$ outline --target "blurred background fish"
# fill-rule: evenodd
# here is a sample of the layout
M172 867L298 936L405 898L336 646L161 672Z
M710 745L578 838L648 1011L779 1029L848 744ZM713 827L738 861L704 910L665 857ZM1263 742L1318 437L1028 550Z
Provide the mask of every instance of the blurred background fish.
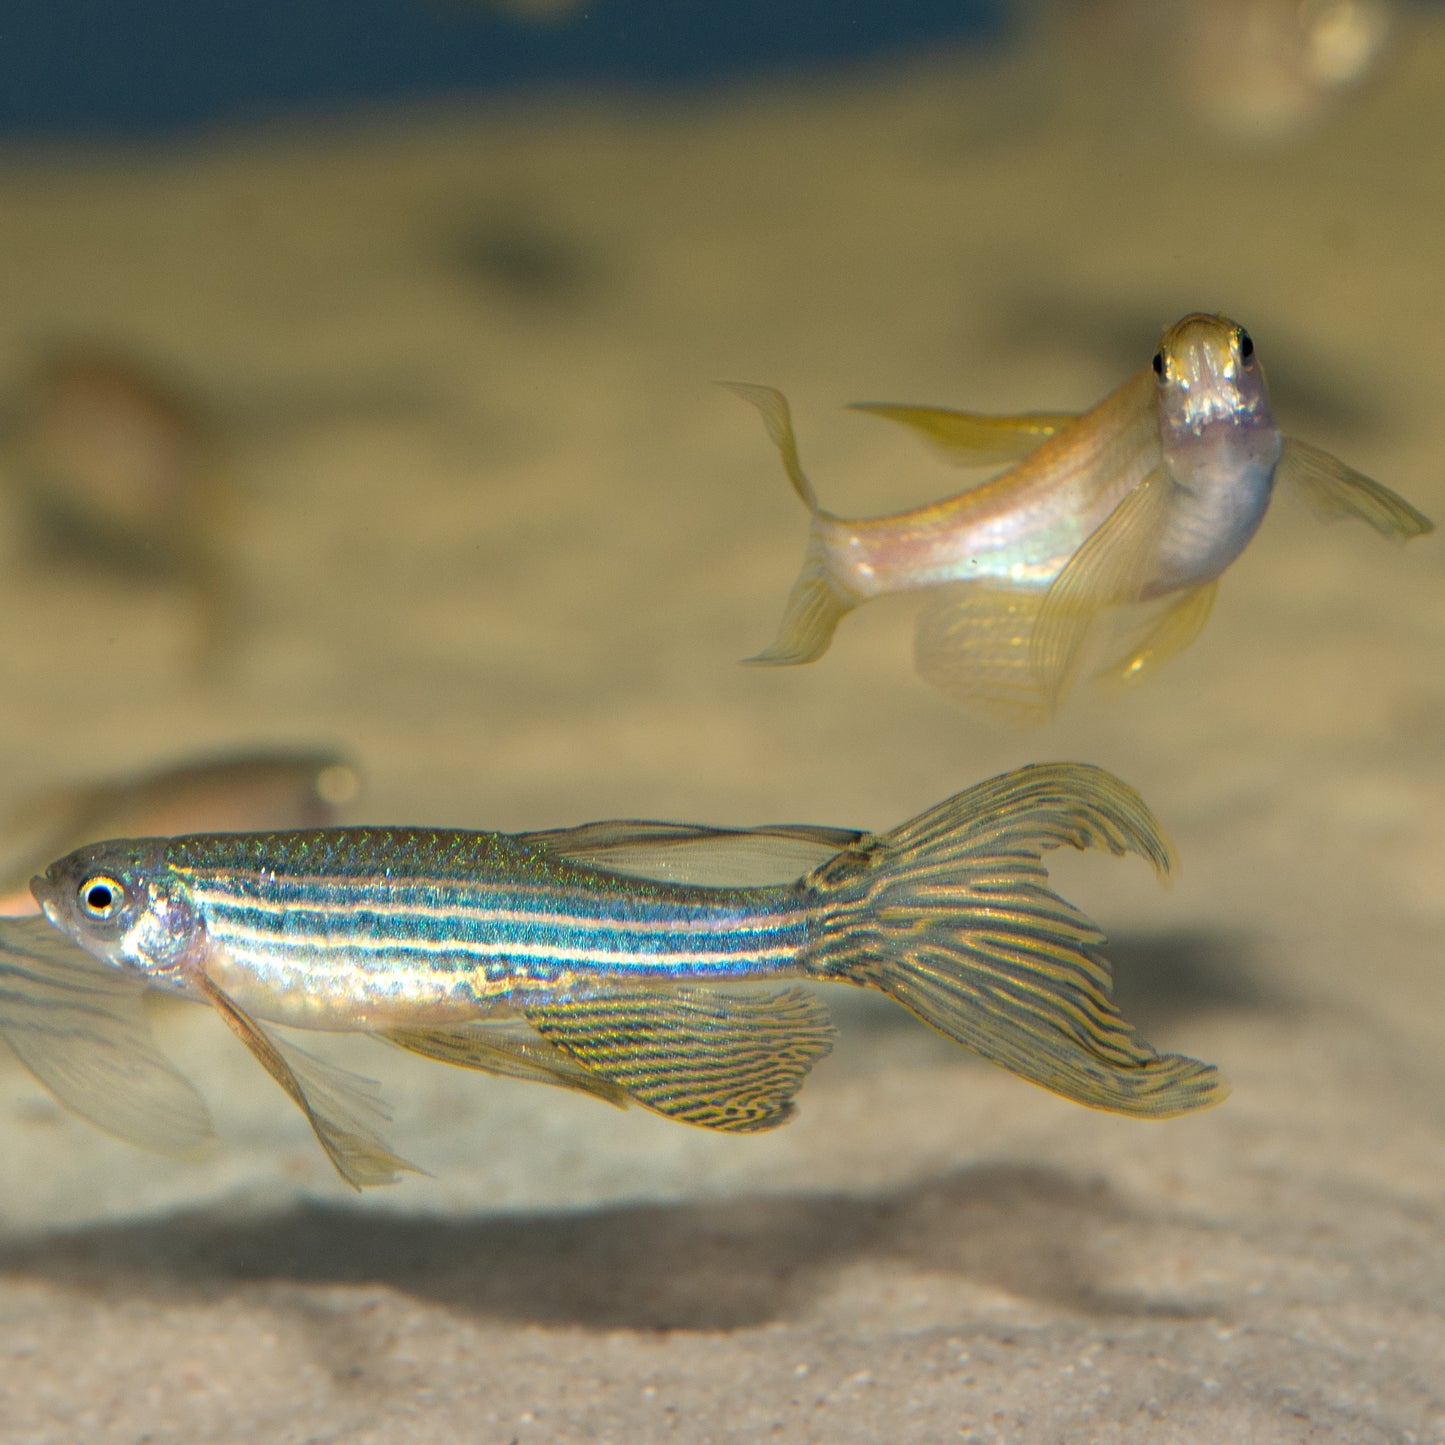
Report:
M189 760L135 777L94 781L39 792L13 806L0 823L0 916L37 912L29 879L50 860L84 843L105 838L215 831L245 831L325 826L336 822L361 791L358 768L338 753L321 750L266 750Z
M123 350L74 345L53 348L38 356L14 397L0 431L0 474L16 495L33 544L45 558L93 564L126 577L180 588L192 603L198 655L213 659L228 621L233 591L226 572L225 542L230 492L220 439L205 407L172 377Z

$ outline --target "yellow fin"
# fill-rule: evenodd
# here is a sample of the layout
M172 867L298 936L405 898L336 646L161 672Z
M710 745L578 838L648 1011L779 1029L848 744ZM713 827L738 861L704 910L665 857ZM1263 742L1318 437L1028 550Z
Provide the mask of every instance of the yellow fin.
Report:
M849 409L885 418L916 431L942 458L958 466L985 467L1017 461L1035 451L1043 442L1076 419L1076 413L983 414L948 409L885 403L850 403Z
M1299 441L1286 438L1275 480L1292 486L1317 515L1328 522L1350 517L1362 520L1388 539L1403 541L1434 531L1433 522L1392 490L1347 466L1329 453Z
M1059 573L1045 595L1031 639L1030 658L1036 680L1046 699L1049 713L1055 711L1073 683L1089 630L1099 613L1109 607L1137 600L1168 521L1170 478L1161 466L1132 488Z
M700 987L680 987L666 991L642 989L556 1002L524 1002L518 1006L542 1035L585 1067L616 1084L644 1106L668 1117L703 1127L730 1132L750 1132L775 1128L792 1116L794 1095L812 1066L830 1051L834 1033L825 1005L806 990L796 988L764 995Z
M423 1172L392 1152L376 1134L376 1127L390 1121L390 1114L380 1099L374 1082L323 1060L266 1032L207 976L198 970L191 977L225 1022L305 1115L326 1154L345 1181L356 1189L396 1182L401 1171Z
M39 916L0 920L0 1034L24 1065L67 1109L107 1132L142 1148L181 1158L198 1157L214 1138L208 1109L193 1086L156 1049L143 1005L144 984L96 961Z
M786 473L797 494L811 512L816 513L820 510L814 488L803 470L792 425L789 405L784 394L777 389L759 384L736 382L721 382L719 384L753 406L759 413L770 438L778 450Z
M876 987L944 1035L1022 1077L1084 1105L1139 1117L1164 1118L1217 1104L1228 1090L1215 1067L1184 1056L1159 1054L1122 1017L1113 1001L1110 965L1101 950L1103 935L1091 920L1048 887L1042 852L1064 845L1140 855L1165 877L1173 861L1168 844L1139 794L1102 769L1080 764L1032 765L981 783L818 869L810 878L824 921L811 961L816 978Z
M1048 717L1050 700L1035 676L1030 655L1030 639L1044 595L1039 592L968 583L936 591L918 617L915 634L915 665L920 675L981 720L1005 727L1026 728L1041 725Z
M401 1029L377 1030L377 1036L399 1047L429 1059L505 1077L557 1086L586 1093L625 1109L631 1100L625 1090L578 1065L521 1023L496 1024L483 1022L450 1029Z
M1208 621L1218 590L1217 579L1186 591L1171 601L1164 612L1157 616L1143 637L1130 646L1125 655L1100 671L1098 677L1127 685L1141 678L1189 647L1197 638Z

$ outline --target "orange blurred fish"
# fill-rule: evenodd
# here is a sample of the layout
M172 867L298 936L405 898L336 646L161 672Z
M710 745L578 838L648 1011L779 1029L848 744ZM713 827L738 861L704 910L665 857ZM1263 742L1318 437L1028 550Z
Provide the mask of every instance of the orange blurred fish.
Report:
M916 663L924 677L977 712L1023 726L1043 721L1058 708L1090 656L1086 644L1101 613L1125 604L1156 602L1144 630L1101 671L1133 679L1190 645L1207 621L1221 573L1238 557L1260 525L1278 480L1293 487L1326 521L1353 515L1392 539L1404 540L1433 530L1431 521L1396 494L1314 447L1282 436L1273 420L1264 376L1247 331L1223 316L1190 314L1166 330L1153 361L1083 416L1049 413L991 416L912 406L862 403L858 408L910 426L952 460L971 466L1016 462L999 476L950 498L908 512L857 521L824 511L800 463L786 399L771 387L731 386L759 409L793 486L813 515L807 554L774 644L751 662L801 664L823 655L843 614L880 594L919 590L930 594L916 634Z
M89 842L105 838L217 831L244 831L323 826L336 822L339 807L355 799L360 787L357 769L337 754L323 751L279 750L201 758L133 778L95 782L37 795L21 803L0 825L0 853L7 861L0 873L0 917L36 912L29 885L32 875L53 858Z

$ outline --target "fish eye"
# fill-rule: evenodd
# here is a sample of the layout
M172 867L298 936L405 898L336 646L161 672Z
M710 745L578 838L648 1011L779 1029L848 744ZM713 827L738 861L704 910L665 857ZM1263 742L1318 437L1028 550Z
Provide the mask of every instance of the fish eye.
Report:
M1162 351L1156 352L1152 360L1152 367L1157 377L1164 379L1166 369L1164 357Z
M113 917L123 906L125 898L124 888L118 881L108 875L96 875L83 882L78 889L78 901L83 912L89 917L97 921L106 921Z
M1247 331L1240 329L1238 341L1239 353L1242 363L1247 366L1251 364L1254 357L1255 349L1252 339Z

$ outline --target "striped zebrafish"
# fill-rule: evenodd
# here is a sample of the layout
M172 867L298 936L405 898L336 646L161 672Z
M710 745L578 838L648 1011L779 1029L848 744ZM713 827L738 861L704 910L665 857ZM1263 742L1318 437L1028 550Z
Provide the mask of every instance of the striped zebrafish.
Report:
M386 1117L372 1086L300 1049L271 1027L368 1032L430 1059L571 1089L713 1129L748 1133L784 1123L807 1072L830 1050L834 1032L824 1005L805 984L839 983L877 989L953 1040L1029 1080L1085 1105L1140 1117L1168 1117L1217 1103L1226 1090L1214 1066L1152 1050L1116 1011L1099 929L1047 887L1041 853L1064 844L1141 855L1164 875L1171 852L1140 797L1108 773L1082 764L1033 765L973 787L885 834L791 826L738 831L636 821L515 835L380 827L114 841L83 847L55 863L31 885L53 932L48 953L77 944L133 988L154 987L211 1005L300 1108L338 1171L356 1188L393 1181L407 1165L377 1133ZM0 1033L10 1019L0 972ZM90 999L89 1029L105 1016Z

